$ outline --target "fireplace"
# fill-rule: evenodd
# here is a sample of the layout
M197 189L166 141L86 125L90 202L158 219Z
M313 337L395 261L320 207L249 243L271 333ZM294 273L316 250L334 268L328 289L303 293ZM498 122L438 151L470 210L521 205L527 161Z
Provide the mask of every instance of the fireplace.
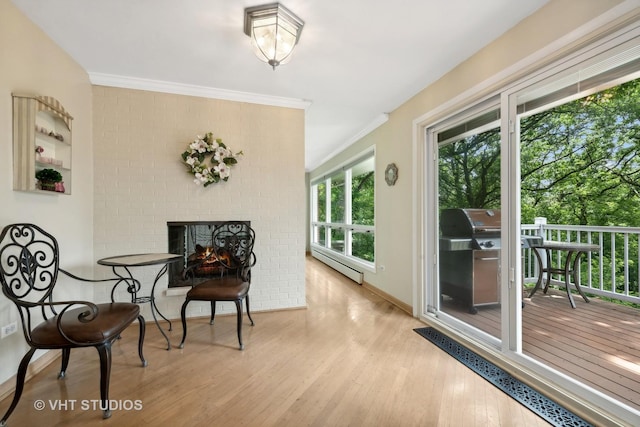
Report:
M212 234L215 229L227 221L191 221L187 222L167 222L168 232L168 252L182 255L181 261L169 264L168 273L168 287L190 286L220 275L221 268L219 263L212 251ZM246 224L250 226L250 221L241 221Z

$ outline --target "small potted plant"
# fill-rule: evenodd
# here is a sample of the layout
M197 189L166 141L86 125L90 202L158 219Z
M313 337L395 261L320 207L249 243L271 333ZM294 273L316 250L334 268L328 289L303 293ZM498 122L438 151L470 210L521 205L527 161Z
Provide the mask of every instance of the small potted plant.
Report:
M35 176L38 180L40 184L40 188L43 190L52 191L56 191L56 183L62 182L62 175L57 171L53 169L43 169L36 172Z

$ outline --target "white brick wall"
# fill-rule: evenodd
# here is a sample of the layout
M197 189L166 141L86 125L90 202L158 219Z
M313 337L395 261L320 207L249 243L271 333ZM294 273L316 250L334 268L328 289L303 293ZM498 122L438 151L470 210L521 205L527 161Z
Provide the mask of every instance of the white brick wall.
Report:
M95 182L94 253L95 259L127 253L168 252L166 221L250 220L256 232L255 250L258 262L252 271L251 310L258 311L306 306L304 274L305 228L304 111L270 106L142 91L94 86L93 92L94 178ZM181 162L180 155L195 136L211 131L233 150L244 152L227 182L204 187L195 185ZM184 296L165 296L167 280L165 276L156 290L157 305L167 318L178 319ZM137 267L131 271L143 281L145 293L149 292L158 267ZM208 304L194 302L189 305L188 316L209 315ZM110 288L106 285L97 291L96 298L101 301L109 299ZM233 302L218 305L218 313L236 312ZM97 274L104 277L111 275L109 268L100 267ZM142 311L148 321L152 319L146 305ZM118 297L125 300L129 297L123 288Z

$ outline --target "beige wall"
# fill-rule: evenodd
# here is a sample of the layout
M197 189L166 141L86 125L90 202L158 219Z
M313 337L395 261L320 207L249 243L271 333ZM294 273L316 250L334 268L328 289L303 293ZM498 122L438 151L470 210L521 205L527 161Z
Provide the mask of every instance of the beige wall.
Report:
M95 185L95 225L94 238L96 259L119 254L168 251L166 221L250 220L256 232L256 247L257 263L252 272L251 309L256 311L306 306L304 274L305 230L306 219L302 213L305 206L304 137L304 110L168 94L95 86L93 93L95 156L93 160ZM205 187L196 185L179 157L195 137L210 131L235 152L242 150L244 154L232 169L230 180ZM179 318L184 296L164 296L162 285L156 293L160 310L170 318ZM189 305L188 316L209 315L209 305L195 302ZM135 273L143 276L148 290L157 268L138 268ZM235 312L234 303L224 303L218 312ZM106 300L108 295L105 288L97 299ZM152 319L147 307L143 307L146 318ZM103 267L103 275L109 271Z
M93 265L93 191L91 117L91 86L86 72L18 11L9 0L0 0L0 91L0 201L0 228L15 222L35 222L56 236L60 245L61 265L77 273L91 273ZM13 191L12 128L12 92L52 96L59 100L73 117L73 194L69 196L61 195L47 195ZM16 373L19 362L27 348L21 333L17 333L0 341L0 384ZM58 296L64 299L92 299L92 288L63 280L58 287ZM17 309L2 295L0 299L0 326L18 319Z
M420 239L420 230L414 228L414 216L421 211L414 198L422 171L415 167L414 161L419 152L414 151L414 120L438 110L445 104L457 98L463 98L464 102L457 103L457 109L473 100L464 92L473 93L476 98L518 76L514 74L508 74L490 84L486 82L538 51L564 38L570 39L574 30L607 13L624 1L618 0L551 0L548 4L412 98L391 113L388 121L329 161L309 173L310 179L320 176L372 145L376 145L376 251L377 273L365 272L365 281L405 303L413 305L415 286L414 272L418 255L414 255L413 246L414 239ZM390 187L385 184L383 173L387 164L395 162L399 170L399 177L395 186ZM474 88L485 85L481 92ZM446 111L438 112L441 117ZM556 50L555 55L563 53Z

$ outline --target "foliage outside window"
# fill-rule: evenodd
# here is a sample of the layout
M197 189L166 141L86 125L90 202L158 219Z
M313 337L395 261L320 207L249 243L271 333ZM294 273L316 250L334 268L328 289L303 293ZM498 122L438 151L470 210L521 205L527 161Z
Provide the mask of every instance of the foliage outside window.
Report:
M345 223L345 173L341 172L332 176L330 180L331 196L331 222L336 223Z
M327 202L326 191L326 183L322 182L316 186L317 201L316 206L317 204L317 221L322 222L326 222L326 211L327 213L326 206Z
M439 204L441 209L454 208L469 208L500 209L500 135L499 120L494 120L490 129L442 143L439 148Z
M328 249L343 256L372 263L375 259L374 183L375 185L374 156L371 154L315 182L311 187L312 201L312 245Z

